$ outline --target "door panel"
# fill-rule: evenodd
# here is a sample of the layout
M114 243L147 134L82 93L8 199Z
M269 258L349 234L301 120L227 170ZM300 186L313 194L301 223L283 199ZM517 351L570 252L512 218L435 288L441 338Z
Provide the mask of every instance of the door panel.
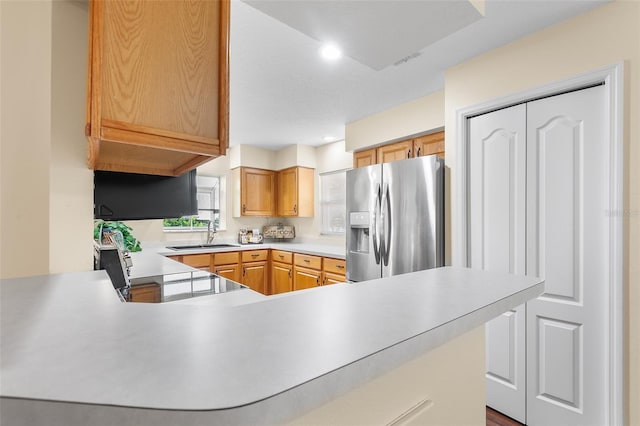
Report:
M382 235L382 276L385 277L443 266L444 262L443 224L444 168L442 160L435 156L430 156L383 164L381 221L383 230Z
M527 191L527 274L545 277L545 294L527 304L527 352L528 358L527 423L531 425L561 424L566 425L607 425L606 408L610 397L604 381L608 370L606 332L608 321L604 308L608 305L609 270L608 261L609 227L606 212L609 174L607 150L608 128L606 120L606 102L604 86L600 86L528 103Z
M523 104L470 119L470 267L525 275L525 258L526 144L526 108ZM526 323L525 306L521 305L486 324L486 375L487 405L523 423L526 419L526 362L525 337Z
M353 281L362 281L381 277L381 264L378 251L380 213L379 196L381 190L382 168L380 164L347 171L346 176L347 184L346 193L347 215L348 228L346 237L347 279Z

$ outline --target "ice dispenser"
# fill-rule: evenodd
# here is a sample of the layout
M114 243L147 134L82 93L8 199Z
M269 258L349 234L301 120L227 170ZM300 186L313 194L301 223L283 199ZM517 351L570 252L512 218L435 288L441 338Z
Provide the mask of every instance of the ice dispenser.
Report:
M369 253L369 240L370 236L369 233L370 217L369 212L350 212L350 225L351 239L350 237L351 244L350 251L360 253Z

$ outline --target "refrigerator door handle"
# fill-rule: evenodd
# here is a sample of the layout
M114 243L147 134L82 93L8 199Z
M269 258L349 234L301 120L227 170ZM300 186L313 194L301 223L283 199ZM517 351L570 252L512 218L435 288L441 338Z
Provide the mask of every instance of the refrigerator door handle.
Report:
M381 189L380 184L377 184L376 190L376 194L375 205L373 211L372 231L373 243L373 247L375 259L376 264L380 264L381 259L380 246L380 237L378 231L378 221L379 213L381 209Z
M381 250L383 253L383 262L384 266L388 266L389 261L391 237L392 237L392 230L391 207L389 193L389 189L388 184L385 184L383 195L382 203L382 207L385 211L384 217L383 230L383 242L384 246Z

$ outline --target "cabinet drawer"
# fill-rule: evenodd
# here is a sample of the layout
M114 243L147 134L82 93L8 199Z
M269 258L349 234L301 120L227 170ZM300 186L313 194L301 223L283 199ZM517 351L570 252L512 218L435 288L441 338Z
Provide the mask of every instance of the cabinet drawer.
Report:
M216 253L214 256L214 265L226 265L235 264L239 263L240 259L239 252L224 252L220 253Z
M196 268L200 268L209 267L211 262L211 254L196 254L192 255L183 255L183 263Z
M324 257L324 271L334 273L340 275L345 275L346 271L346 261L341 259L329 258Z
M282 251L278 250L272 250L272 259L273 261L291 264L293 255L291 252Z
M242 262L265 261L268 259L268 250L252 250L250 251L243 251L242 254Z
M322 258L317 256L308 255L296 253L294 255L294 261L295 265L315 269L320 270L322 266Z

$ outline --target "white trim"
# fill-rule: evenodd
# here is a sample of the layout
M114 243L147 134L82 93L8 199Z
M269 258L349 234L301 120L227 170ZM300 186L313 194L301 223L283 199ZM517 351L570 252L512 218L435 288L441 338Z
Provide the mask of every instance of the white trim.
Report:
M453 223L456 227L453 234L453 266L469 266L468 232L469 218L468 181L469 177L468 164L468 118L536 98L547 96L603 82L608 90L610 130L611 131L609 148L611 176L609 188L609 207L611 212L609 257L610 273L610 287L608 312L609 324L606 337L609 342L607 381L608 392L610 396L608 414L610 425L625 425L625 368L624 343L625 339L624 314L624 238L623 123L623 77L624 63L620 62L572 77L540 86L510 95L456 110L456 176L455 195L457 214L453 219Z

